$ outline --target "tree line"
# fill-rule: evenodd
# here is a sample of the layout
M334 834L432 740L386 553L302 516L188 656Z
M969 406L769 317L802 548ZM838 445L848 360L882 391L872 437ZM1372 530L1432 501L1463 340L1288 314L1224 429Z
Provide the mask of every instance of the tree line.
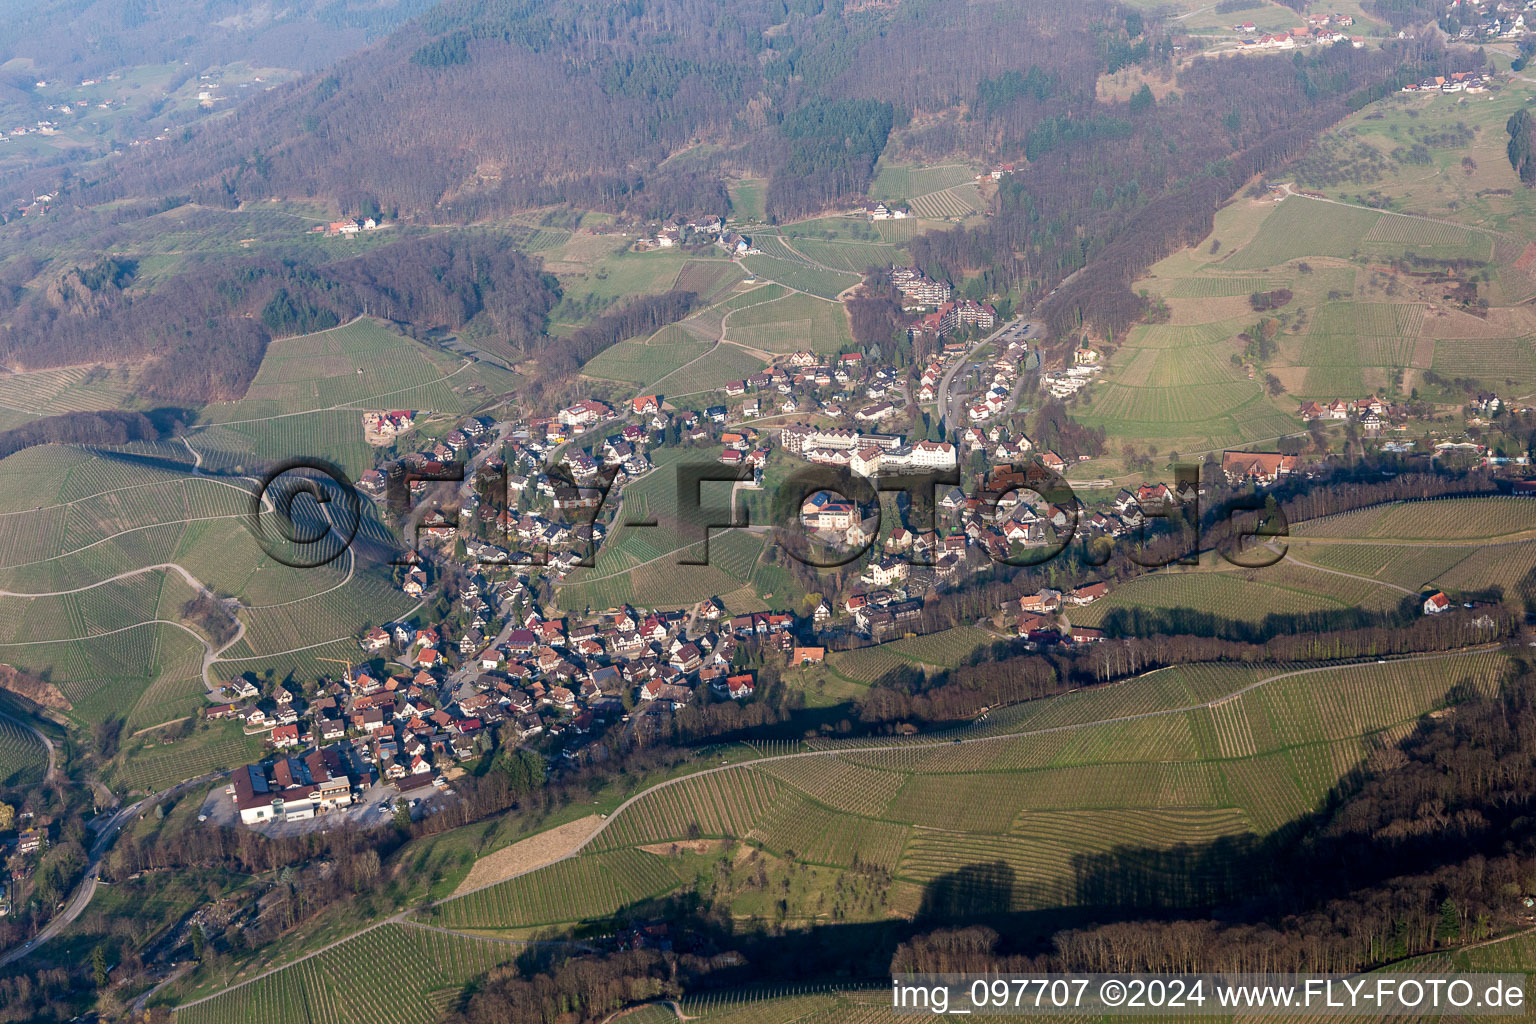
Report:
M389 245L352 259L321 265L263 258L204 268L174 277L144 295L123 288L121 275L91 272L71 274L66 294L26 293L9 308L9 322L0 325L0 361L28 369L96 362L144 361L137 375L137 392L153 399L189 404L241 398L255 375L272 337L330 326L366 313L423 328L458 328L477 316L510 344L525 349L542 333L547 314L559 297L556 286L532 261L485 238L448 240L420 237ZM89 302L78 294L89 287Z

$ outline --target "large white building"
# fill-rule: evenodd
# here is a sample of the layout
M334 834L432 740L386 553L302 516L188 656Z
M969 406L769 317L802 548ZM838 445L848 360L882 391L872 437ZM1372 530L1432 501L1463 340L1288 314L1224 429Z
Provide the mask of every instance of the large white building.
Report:
M343 769L338 752L333 748L313 752L304 758L286 757L267 763L248 765L235 770L230 788L243 824L252 825L275 821L303 820L331 810L350 806L352 802L350 779Z

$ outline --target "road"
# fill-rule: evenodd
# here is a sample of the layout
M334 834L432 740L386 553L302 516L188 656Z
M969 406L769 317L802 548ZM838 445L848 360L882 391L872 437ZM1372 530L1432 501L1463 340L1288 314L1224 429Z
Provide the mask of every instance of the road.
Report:
M217 777L219 773L209 773L194 779L187 780L113 812L100 829L88 852L88 867L63 910L58 913L30 940L0 957L0 968L20 959L47 942L76 920L89 904L96 890L100 873L101 860L122 828L144 809L164 799L179 795L189 789L206 783Z
M973 356L982 348L1024 323L1024 328L1021 337L1031 340L1038 339L1042 333L1042 327L1037 323L1026 321L1021 317L1007 323L974 344L946 372L941 379L937 395L937 408L949 431L958 431L964 428L968 422L965 416L963 392L954 388L954 381L958 373L970 363Z

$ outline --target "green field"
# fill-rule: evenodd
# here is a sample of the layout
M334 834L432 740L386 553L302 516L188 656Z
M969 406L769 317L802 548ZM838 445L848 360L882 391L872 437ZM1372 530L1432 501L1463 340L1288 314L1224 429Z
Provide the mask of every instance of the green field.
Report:
M0 720L0 788L27 786L41 784L47 765L47 759L45 747L33 734L7 718ZM17 714L16 710L8 705L0 708L10 714Z
M676 397L705 394L719 390L732 381L741 380L763 369L768 364L765 360L734 344L720 343L684 368L673 371L653 382L651 386L662 394Z
M1297 524L1293 531L1299 536L1313 538L1345 538L1430 541L1489 540L1536 529L1536 507L1521 499L1499 498L1469 498L1399 503L1377 506Z
M969 164L950 164L928 165L886 163L881 166L869 190L870 196L881 199L910 199L949 188L953 186L974 181L976 169Z
M777 282L793 289L828 299L834 299L843 291L859 283L861 279L859 274L828 271L807 262L798 262L785 257L768 255L766 248L764 254L744 258L741 263L761 279Z
M1469 228L1483 228L1529 238L1536 221L1536 201L1522 186L1507 158L1505 123L1512 114L1526 106L1536 89L1517 75L1499 90L1481 94L1394 94L1353 114L1327 134L1317 148L1322 155L1337 151L1352 156L1374 152L1374 159L1355 159L1353 166L1366 168L1358 180L1339 177L1337 162L1314 158L1306 160L1297 184L1341 198L1372 190L1390 199L1393 209L1434 217ZM1418 156L1411 161L1402 156L1417 147ZM1521 283L1521 294L1529 294L1531 282Z
M789 353L802 349L831 354L851 345L852 337L847 318L841 305L801 293L735 310L726 319L726 336L740 344L774 353Z
M344 1024L389 1020L410 1024L429 1024L439 1018L467 980L515 957L522 947L399 924L384 924L284 970L219 994L206 1002L176 1011L178 1024L270 1024L275 1021L320 1020ZM409 978L401 978L401 967L410 963Z
M1083 855L1150 850L1277 830L1316 804L1366 757L1373 734L1392 734L1443 702L1451 688L1464 682L1486 693L1496 686L1506 660L1495 651L1389 664L1313 669L1303 666L1189 666L1066 697L1020 705L995 737L956 745L919 737L872 751L856 750L869 740L838 741L826 754L744 764L684 778L646 793L616 817L591 845L603 857L699 838L747 840L777 855L837 868L859 861L891 865L897 882L925 886L970 863L1000 859L1014 872L1012 907L1020 910L1070 905L1079 899L1074 866ZM442 918L470 927L557 919L566 910L583 857L497 886L506 895L470 897L443 905ZM1215 866L1210 877L1190 879L1191 890L1229 891L1238 882ZM631 898L648 885L617 883Z
M959 666L972 652L996 639L993 635L977 628L963 626L928 634L894 640L869 647L834 653L829 662L837 673L858 682L872 682L885 672L900 666L924 665L945 668Z
M710 350L711 344L699 340L678 325L669 325L649 338L623 341L609 347L582 366L584 376L633 384L642 390Z
M516 928L578 921L601 917L629 904L660 895L676 887L682 881L663 858L633 849L576 857L447 902L433 917L435 925L457 928Z

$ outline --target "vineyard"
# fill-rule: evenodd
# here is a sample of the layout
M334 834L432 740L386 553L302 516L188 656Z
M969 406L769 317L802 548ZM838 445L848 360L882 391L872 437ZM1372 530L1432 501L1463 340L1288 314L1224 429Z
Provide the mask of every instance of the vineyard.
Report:
M120 754L115 766L115 776L134 790L149 792L162 790L184 780L212 771L221 771L252 762L263 755L265 747L260 736L244 736L240 723L232 722L198 731L188 738L161 745L153 743L131 747Z
M735 345L722 342L682 370L674 371L656 380L650 387L664 394L676 397L714 392L732 381L743 379L763 369L768 364L757 356Z
M796 238L793 243L795 249L817 263L833 269L863 275L870 266L886 268L900 261L900 251L893 245L805 238Z
M7 718L0 720L0 787L16 787L36 785L42 782L47 763L46 749L36 736Z
M1440 339L1435 341L1432 369L1446 378L1463 377L1477 379L1492 387L1508 387L1503 382L1510 380L1523 387L1529 387L1536 379L1536 342L1528 337L1512 338Z
M745 345L772 352L787 353L802 349L831 353L851 343L851 335L846 316L841 306L803 294L793 294L777 300L744 308L731 314L728 319L727 333L731 339Z
M1334 586L1330 577L1317 573L1317 585L1311 592L1269 584L1267 570L1240 572L1221 571L1160 572L1139 577L1116 589L1110 596L1084 608L1074 609L1070 617L1075 625L1099 625L1115 609L1186 609L1240 622L1257 623L1272 614L1285 615L1347 608L1346 602L1326 595ZM1349 584L1348 580L1339 577L1339 584Z
M939 191L975 180L976 168L965 164L913 165L888 164L881 167L869 190L872 196L883 199L903 199Z
M928 665L944 668L957 666L965 662L976 649L993 641L996 637L976 627L961 626L934 633L900 639L876 645L832 654L830 664L837 673L856 682L872 683L889 670L905 666Z
M725 770L689 777L646 794L615 819L595 840L594 849L611 850L681 838L745 836L778 796L783 787L777 780L745 767L733 767Z
M467 980L515 957L522 947L401 924L384 924L312 957L177 1012L177 1024L266 1024L293 1021L333 1024L369 1024L384 1020L406 1024L428 1024L439 1019Z
M651 339L622 341L605 349L582 366L582 374L595 378L633 383L643 388L651 382L659 380L711 349L711 344L698 340L676 324L661 329Z
M1268 269L1298 258L1327 256L1347 258L1360 249L1382 215L1375 211L1291 196L1276 206L1265 220L1254 240L1228 257L1222 264L1224 268L1236 270Z
M602 918L627 905L660 895L676 887L680 881L664 858L632 849L570 858L440 904L434 921L442 926L504 929Z
M1466 498L1402 503L1373 507L1298 524L1293 529L1298 536L1344 539L1418 540L1440 542L1462 540L1490 540L1536 529L1536 504L1513 498Z
M842 291L859 283L861 279L857 274L832 272L813 265L802 257L799 261L793 259L767 255L765 249L765 254L747 257L742 261L744 266L757 276L779 283L796 290L829 299L835 299Z
M1293 278L1272 276L1220 276L1212 274L1204 274L1195 276L1181 277L1163 294L1170 298L1214 298L1246 296L1256 292L1266 292L1288 287L1293 283Z
M912 211L919 217L933 219L965 218L982 210L984 206L979 189L973 181L912 198Z
M679 270L673 285L674 290L693 291L697 296L700 304L709 303L740 282L743 276L739 267L731 260L688 260Z

